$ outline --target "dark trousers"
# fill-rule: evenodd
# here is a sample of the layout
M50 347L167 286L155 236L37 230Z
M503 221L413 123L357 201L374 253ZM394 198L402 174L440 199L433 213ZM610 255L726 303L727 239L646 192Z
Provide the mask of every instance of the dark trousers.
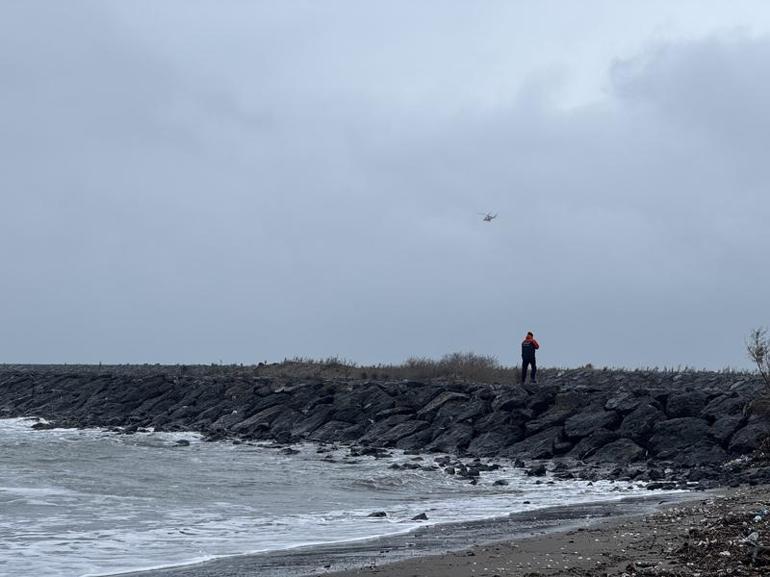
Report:
M526 380L528 366L531 366L531 382L535 382L536 378L537 368L535 359L522 359L521 381L522 385Z

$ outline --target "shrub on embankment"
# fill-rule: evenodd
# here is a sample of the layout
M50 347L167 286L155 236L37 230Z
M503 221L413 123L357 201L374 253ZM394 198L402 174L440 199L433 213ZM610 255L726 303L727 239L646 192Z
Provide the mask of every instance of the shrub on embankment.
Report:
M149 427L164 430L198 430L214 438L273 439L285 443L306 440L325 442L337 441L410 450L435 451L483 457L496 456L531 459L566 457L594 463L670 462L677 466L715 465L755 450L770 429L769 417L753 414L745 408L762 390L762 382L752 375L731 373L597 370L589 369L541 371L541 384L523 386L513 383L482 384L445 377L418 381L363 378L353 370L349 376L311 376L279 367L221 367L125 366L115 367L0 366L0 417L38 416L66 426Z

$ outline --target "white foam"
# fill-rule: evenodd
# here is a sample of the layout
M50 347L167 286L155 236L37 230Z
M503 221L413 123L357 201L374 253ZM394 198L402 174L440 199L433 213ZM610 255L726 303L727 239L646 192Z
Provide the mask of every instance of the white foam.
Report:
M559 481L557 490L512 468L482 474L477 487L439 471L388 469L389 464L413 459L396 451L392 460L357 456L358 465L326 463L313 444L301 445L297 455L284 455L267 446L200 442L200 435L154 432L121 435L99 430L58 429L31 431L32 419L0 420L0 441L5 445L4 466L0 471L0 501L3 505L0 539L4 549L3 571L13 574L44 574L98 576L197 563L223 557L307 546L357 541L408 532L422 526L492 518L555 505L619 499L644 491L639 485L627 483ZM410 519L427 510L429 521L420 523ZM329 454L338 462L347 456L342 448ZM387 511L386 519L367 516L375 510ZM185 448L175 443L183 438L194 442ZM509 486L494 486L494 480L505 478Z

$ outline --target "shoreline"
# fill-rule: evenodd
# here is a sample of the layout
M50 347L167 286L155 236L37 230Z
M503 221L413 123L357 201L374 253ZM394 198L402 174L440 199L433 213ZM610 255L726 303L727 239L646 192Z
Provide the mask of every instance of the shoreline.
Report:
M662 507L668 507L701 499L713 493L682 492L661 494L547 508L479 521L432 525L406 533L359 541L299 547L293 549L226 557L195 564L123 573L121 577L266 577L307 577L325 575L347 577L375 574L401 576L423 575L414 572L414 568L441 559L465 558L463 553L471 543L474 549L498 546L502 543L544 539L551 535L562 535L569 531L581 532L593 526L618 523L625 519L648 515Z
M373 575L380 577L502 577L506 576L543 577L710 577L720 575L763 577L770 573L770 547L763 545L763 536L770 533L770 485L741 487L703 494L688 502L671 502L653 512L607 518L584 527L570 528L529 537L510 539L496 543L472 546L464 550L391 563L374 568L360 568L325 574L329 577L361 577Z

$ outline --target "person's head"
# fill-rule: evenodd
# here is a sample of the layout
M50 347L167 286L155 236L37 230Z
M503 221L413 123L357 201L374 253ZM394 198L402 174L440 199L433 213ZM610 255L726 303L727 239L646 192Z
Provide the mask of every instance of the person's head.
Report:
M528 337L526 338L532 338L534 337L533 332L529 331L526 336Z

